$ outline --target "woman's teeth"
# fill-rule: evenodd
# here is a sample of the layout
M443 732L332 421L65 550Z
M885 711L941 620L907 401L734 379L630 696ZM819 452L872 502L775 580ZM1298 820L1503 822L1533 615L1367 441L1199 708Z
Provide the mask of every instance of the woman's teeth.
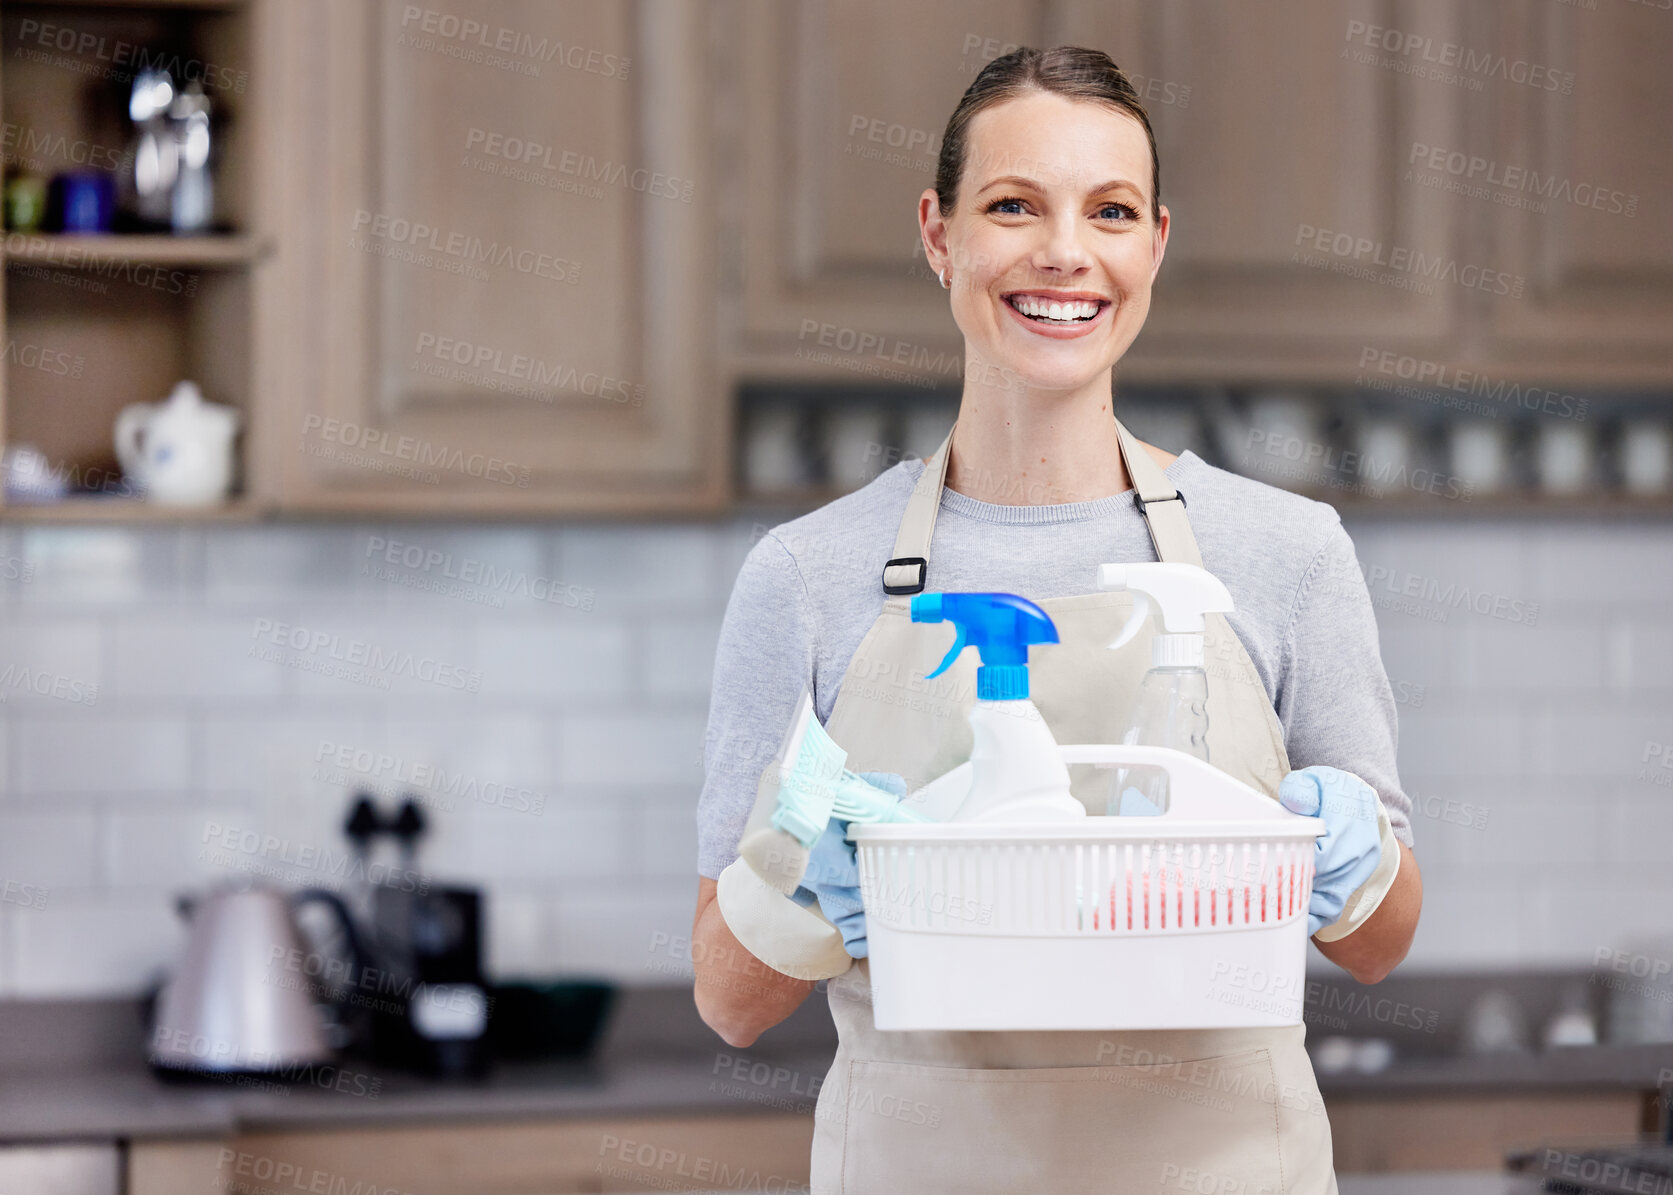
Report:
M1036 320L1059 322L1082 322L1097 317L1101 304L1090 301L1052 301L1024 295L1008 297L1006 301L1023 315Z

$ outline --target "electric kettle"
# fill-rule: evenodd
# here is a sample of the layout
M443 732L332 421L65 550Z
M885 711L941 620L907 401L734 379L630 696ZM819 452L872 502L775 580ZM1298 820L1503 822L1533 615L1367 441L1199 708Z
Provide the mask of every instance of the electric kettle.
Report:
M132 403L120 410L115 426L115 452L126 476L153 502L175 505L209 505L223 500L231 489L234 462L233 439L239 424L239 412L228 406L206 402L197 384L183 379L163 403Z
M159 994L149 1049L149 1063L158 1070L221 1073L272 1073L328 1061L333 1055L311 993L319 973L318 956L308 953L294 918L297 909L314 901L328 905L339 920L344 936L357 951L352 920L338 895L322 889L307 889L292 894L265 887L222 887L194 901L182 901L182 911L191 919L188 943L178 969Z

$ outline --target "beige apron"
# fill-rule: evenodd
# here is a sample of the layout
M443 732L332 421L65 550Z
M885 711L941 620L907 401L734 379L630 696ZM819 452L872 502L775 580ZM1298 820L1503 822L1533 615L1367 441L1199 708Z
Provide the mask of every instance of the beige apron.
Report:
M863 1195L958 1193L1213 1191L1318 1195L1336 1192L1329 1127L1299 1026L1284 1028L1123 1032L882 1032L873 1027L868 959L827 982L840 1044L817 1103L812 1165L812 1192ZM848 665L827 729L848 751L851 769L898 772L915 788L969 758L976 659L971 651L935 681L925 681L951 642L951 628L911 624L908 597L931 581L927 561L952 435L927 464L907 506L883 584L893 592ZM1060 644L1035 647L1030 660L1032 697L1059 743L1119 743L1136 688L1149 664L1148 635L1108 650L1132 604L1130 593L1093 593L1038 601L1059 628ZM1244 648L1222 615L1210 614L1206 634L1210 762L1272 797L1288 767L1281 726ZM1121 451L1160 560L1202 564L1180 497L1152 459L1118 423ZM1073 791L1093 813L1102 814L1110 772L1072 767ZM1259 979L1226 982L1225 1000L1261 999ZM1089 555L1084 566L1089 587L1102 560Z

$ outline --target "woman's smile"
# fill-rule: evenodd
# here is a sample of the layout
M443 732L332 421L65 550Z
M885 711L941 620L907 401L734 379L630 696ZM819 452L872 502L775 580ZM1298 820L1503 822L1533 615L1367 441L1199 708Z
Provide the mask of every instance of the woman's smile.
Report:
M1002 293L999 300L1015 321L1031 334L1052 339L1074 339L1088 336L1108 325L1114 305L1109 299L1090 291L1027 290Z

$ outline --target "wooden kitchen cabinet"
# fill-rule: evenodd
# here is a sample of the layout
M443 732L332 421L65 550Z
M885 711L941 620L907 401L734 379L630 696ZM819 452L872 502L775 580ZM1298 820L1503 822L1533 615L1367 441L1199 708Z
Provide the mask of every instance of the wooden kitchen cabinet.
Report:
M1487 198L1466 199L1484 254L1529 281L1523 301L1486 304L1479 354L1504 370L1593 385L1665 386L1673 381L1673 203L1673 140L1663 132L1664 114L1673 109L1673 22L1657 7L1628 4L1590 11L1581 6L1479 6L1484 40L1515 60L1550 63L1572 80L1572 91L1503 85L1488 92L1481 115L1488 125L1477 143L1490 147L1491 167L1477 169L1475 182L1492 175Z
M462 0L440 8L383 0L288 0L264 10L260 68L282 81L269 116L268 160L277 166L266 204L282 249L270 272L274 303L261 338L261 366L281 377L284 400L265 413L280 504L290 510L487 514L670 511L715 506L723 499L729 434L712 344L713 250L712 82L707 3Z
M1660 201L1673 183L1673 144L1652 123L1673 101L1673 26L1650 8L1468 5L1450 0L1289 0L1275 7L1214 0L1179 6L1124 0L1047 0L1027 6L933 0L904 8L879 0L739 0L725 7L741 47L734 78L741 108L740 169L726 175L724 276L737 292L726 323L732 369L743 377L959 383L962 340L917 242L915 199L932 182L941 133L958 97L984 63L1017 44L1101 47L1133 77L1157 132L1171 239L1146 326L1121 366L1122 379L1160 383L1356 382L1368 352L1480 370L1528 384L1543 379L1648 385L1673 383L1673 208ZM1541 215L1459 190L1448 153L1639 195L1636 217L1562 204ZM1429 149L1443 150L1440 169L1425 167Z
M127 1195L217 1195L242 1190L396 1190L412 1195L517 1195L693 1189L797 1190L808 1183L813 1124L809 1116L763 1115L755 1116L680 1116L444 1125L245 1134L225 1141L135 1143L130 1147Z
M1330 377L1352 372L1363 343L1434 355L1452 345L1460 297L1453 287L1428 296L1331 272L1339 257L1308 246L1315 229L1436 256L1452 251L1455 228L1443 196L1417 188L1396 194L1388 184L1393 143L1454 134L1461 119L1458 95L1443 89L1412 90L1397 75L1339 57L1350 16L1374 17L1383 5L1296 0L1284 6L1285 18L1229 0L1185 6L1057 0L1032 6L926 3L907 10L884 2L779 4L757 0L741 24L745 170L734 175L738 195L724 210L744 212L736 368L747 374L853 377L869 364L865 351L820 353L826 329L874 334L902 371L958 385L962 341L918 243L914 201L932 181L942 130L958 97L986 62L1014 44L1080 44L1103 49L1132 76L1151 113L1162 155L1162 196L1173 217L1172 239L1146 327L1121 369L1124 377L1167 380ZM1459 5L1418 4L1436 36L1456 35Z
M1502 1170L1509 1151L1545 1144L1577 1143L1593 1140L1624 1140L1639 1129L1643 1096L1633 1092L1560 1092L1522 1095L1495 1094L1328 1097L1325 1104L1331 1125L1335 1169L1340 1173L1403 1171Z

